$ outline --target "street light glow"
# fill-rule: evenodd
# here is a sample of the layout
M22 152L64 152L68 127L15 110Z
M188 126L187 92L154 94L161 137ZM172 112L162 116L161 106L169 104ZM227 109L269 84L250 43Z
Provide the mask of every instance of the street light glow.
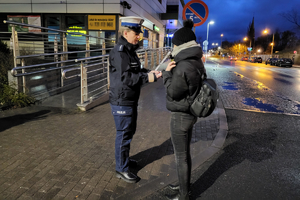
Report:
M221 37L223 37L223 34L221 34Z
M214 24L214 21L209 21L211 22L207 23L207 39L206 40L208 46L208 40L209 30L209 26L210 24ZM206 52L207 54L207 50L206 48Z
M274 39L274 34L273 32L272 43L270 45L272 46L271 51L271 57L273 57L273 53ZM265 33L265 34L269 32L268 31L267 29L262 32Z
M248 38L246 37L242 40L247 41Z

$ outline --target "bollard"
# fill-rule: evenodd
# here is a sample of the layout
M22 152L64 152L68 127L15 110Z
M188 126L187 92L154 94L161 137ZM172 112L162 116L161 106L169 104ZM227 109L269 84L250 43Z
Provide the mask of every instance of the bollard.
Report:
M26 91L26 77L24 76L22 76L23 86L23 92L25 95ZM23 58L22 61L22 66L25 66L25 62ZM25 74L25 69L22 69L22 73Z
M144 65L145 67L144 68L148 69L148 55L146 50L145 52Z
M90 57L90 51L89 53L90 47L90 43L89 38L90 37L86 36L86 49L87 51L85 57L87 57L85 58Z
M81 61L81 68L80 66L81 72L81 104L83 104L86 100L87 102L88 96L87 80L87 70L84 66L83 61Z
M151 51L151 62L150 69L152 69L154 65L154 51Z

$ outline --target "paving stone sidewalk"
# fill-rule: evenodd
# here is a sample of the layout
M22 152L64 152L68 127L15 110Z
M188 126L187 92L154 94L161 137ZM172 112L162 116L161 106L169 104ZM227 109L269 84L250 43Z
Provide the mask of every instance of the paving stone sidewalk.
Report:
M137 160L139 166L133 170L142 179L136 184L129 184L115 177L114 145L115 133L115 127L107 96L103 96L103 104L83 113L77 109L64 109L40 105L8 111L0 112L0 199L115 199L143 199L155 191L164 187L168 184L176 181L176 174L175 163L169 129L170 113L165 107L165 92L161 79L158 82L146 85L142 90L138 109L139 113L137 130L131 145L131 157ZM227 131L226 117L221 101L219 101L218 108L210 117L198 120L194 127L192 142L193 169L199 166L220 149L225 139Z

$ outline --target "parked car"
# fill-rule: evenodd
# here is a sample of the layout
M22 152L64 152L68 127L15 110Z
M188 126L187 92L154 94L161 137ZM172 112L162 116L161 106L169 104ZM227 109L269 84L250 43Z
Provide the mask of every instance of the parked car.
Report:
M268 58L265 62L266 66L268 64L271 64L271 62L273 58Z
M277 65L278 58L272 58L270 61L270 65Z
M260 57L251 57L251 58L250 62L257 63L255 62L259 63L262 63L262 58Z
M240 60L244 61L248 61L248 57L242 57L242 59Z
M293 63L293 61L289 58L281 58L277 60L276 65L282 67L292 67Z
M237 61L237 57L233 56L231 58L230 56L230 61Z

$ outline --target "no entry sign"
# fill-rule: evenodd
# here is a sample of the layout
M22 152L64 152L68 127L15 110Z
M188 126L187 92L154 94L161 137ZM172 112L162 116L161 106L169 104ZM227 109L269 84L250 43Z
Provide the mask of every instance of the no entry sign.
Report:
M184 20L189 19L193 20L194 24L194 26L199 26L201 25L207 20L209 12L207 5L202 1L198 0L193 0L189 2L184 6L182 15Z

